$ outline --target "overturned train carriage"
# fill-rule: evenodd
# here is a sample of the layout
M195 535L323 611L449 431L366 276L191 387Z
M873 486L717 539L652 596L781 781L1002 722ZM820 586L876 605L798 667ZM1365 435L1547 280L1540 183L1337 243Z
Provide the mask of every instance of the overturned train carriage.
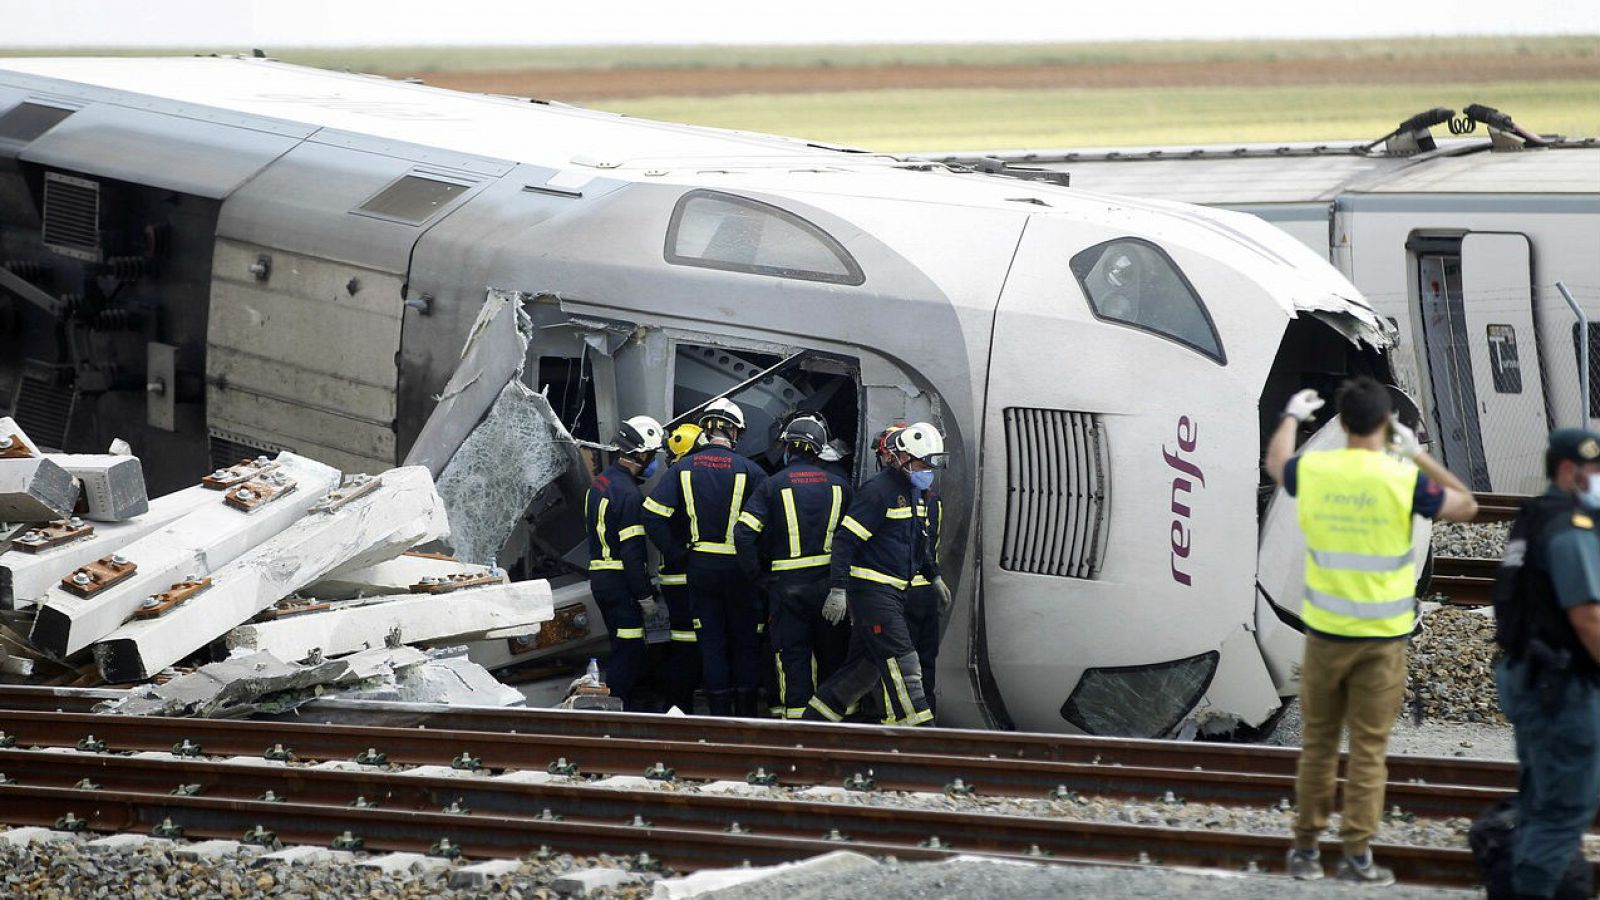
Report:
M1295 691L1297 572L1257 552L1299 556L1293 522L1270 516L1259 464L1264 434L1289 393L1364 372L1388 379L1388 328L1334 269L1277 230L1237 213L1117 198L781 139L652 123L520 99L476 96L253 59L11 60L0 63L0 288L5 298L0 387L18 419L44 444L93 450L122 435L142 453L158 491L245 454L284 447L357 472L420 457L448 477L455 446L496 419L497 409L464 401L512 371L547 397L548 428L524 428L528 445L608 438L622 417L642 412L667 420L729 390L753 418L741 451L766 458L775 421L792 409L821 409L851 447L855 475L869 474L868 437L891 420L931 418L946 431L953 464L940 478L948 507L943 558L958 593L939 666L945 724L1150 736L1184 727L1259 726ZM573 576L581 472L569 471L535 493L499 556L523 574ZM527 479L516 445L478 462L479 493L457 496L451 521L470 521L493 498L495 479ZM594 615L561 623L574 640L599 636Z

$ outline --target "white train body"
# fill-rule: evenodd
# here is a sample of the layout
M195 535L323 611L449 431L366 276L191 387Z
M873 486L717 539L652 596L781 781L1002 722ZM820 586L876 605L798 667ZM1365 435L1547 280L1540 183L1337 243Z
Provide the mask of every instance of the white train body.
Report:
M940 478L948 510L942 554L958 597L939 663L940 717L946 724L1139 735L1264 722L1295 689L1298 540L1292 521L1270 516L1260 468L1263 435L1290 392L1364 372L1393 380L1385 353L1392 333L1345 277L1307 247L1249 215L982 175L781 139L631 120L606 114L243 59L0 60L0 254L40 284L100 277L122 231L164 244L101 308L140 311L143 331L92 333L93 358L61 353L45 336L83 325L23 289L10 300L22 320L0 363L19 406L40 429L53 427L38 371L74 374L60 443L89 446L116 428L172 486L240 448L291 448L350 470L385 468L407 457L491 288L523 292L534 324L528 371L578 438L606 439L625 415L668 417L782 359L791 364L736 398L756 420L743 450L762 452L769 420L800 404L822 407L855 450L855 475L871 473L866 441L889 421L930 418L945 429L954 464ZM506 551L529 574L544 574L576 540L558 497L529 514L540 538ZM151 365L200 390L147 397ZM60 199L94 196L101 227L87 226ZM105 375L110 359L133 377Z
M1352 143L1020 151L926 155L954 162L1001 161L1069 174L1074 187L1213 206L1252 213L1272 223L1336 265L1399 331L1395 365L1402 384L1422 402L1438 453L1474 490L1525 493L1541 491L1543 436L1551 427L1600 424L1600 143L1592 139L1526 147L1515 135L1441 140L1433 150L1389 152ZM1576 319L1556 284L1564 284L1588 317L1591 369L1589 410L1583 409Z

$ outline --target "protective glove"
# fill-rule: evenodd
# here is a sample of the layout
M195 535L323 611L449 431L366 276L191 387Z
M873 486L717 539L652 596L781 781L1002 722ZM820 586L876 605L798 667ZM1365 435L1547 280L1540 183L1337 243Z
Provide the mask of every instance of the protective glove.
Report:
M645 595L638 598L638 604L646 621L650 620L656 613L657 605L655 597L651 595Z
M937 605L938 615L942 618L947 614L953 603L952 591L941 576L933 578L931 584L938 596Z
M1419 439L1414 430L1401 423L1397 414L1392 413L1389 422L1390 433L1388 445L1391 452L1405 459L1414 459L1422 450Z
M846 590L842 588L834 588L829 591L821 611L822 617L831 624L838 625L845 617L847 604L846 599Z
M1300 422L1305 422L1326 403L1315 390L1307 388L1298 392L1291 397L1284 410L1285 415L1292 416Z

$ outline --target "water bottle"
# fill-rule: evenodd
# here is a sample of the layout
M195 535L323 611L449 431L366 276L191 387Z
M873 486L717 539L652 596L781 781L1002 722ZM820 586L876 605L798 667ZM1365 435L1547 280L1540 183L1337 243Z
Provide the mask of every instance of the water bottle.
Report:
M599 687L602 683L597 658L591 658L588 664L585 676L585 680L588 684Z

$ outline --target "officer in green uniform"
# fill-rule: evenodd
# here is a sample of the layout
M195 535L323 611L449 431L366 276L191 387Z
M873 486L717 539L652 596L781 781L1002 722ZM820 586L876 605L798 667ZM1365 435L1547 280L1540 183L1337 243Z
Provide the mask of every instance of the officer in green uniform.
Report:
M1495 668L1502 709L1514 725L1519 767L1518 822L1513 843L1512 886L1517 897L1551 897L1581 849L1581 841L1600 804L1600 543L1596 539L1595 517L1600 509L1600 435L1577 428L1553 431L1546 454L1547 492L1525 503L1510 533L1495 589L1496 638L1504 653Z
M1466 522L1476 514L1476 504L1468 488L1423 451L1415 434L1395 418L1388 389L1364 375L1346 382L1337 395L1338 420L1346 433L1346 448L1292 456L1298 428L1324 404L1313 389L1292 397L1267 449L1267 472L1297 500L1299 521L1306 543L1305 586L1300 615L1306 629L1301 675L1302 749L1296 778L1297 816L1287 869L1296 879L1313 880L1324 876L1316 844L1328 820L1335 791L1341 733L1348 731L1349 757L1340 832L1345 854L1336 871L1340 880L1373 885L1393 884L1393 872L1373 862L1369 846L1382 814L1389 733L1400 711L1406 676L1406 643L1416 624L1416 550L1412 547L1413 515Z

